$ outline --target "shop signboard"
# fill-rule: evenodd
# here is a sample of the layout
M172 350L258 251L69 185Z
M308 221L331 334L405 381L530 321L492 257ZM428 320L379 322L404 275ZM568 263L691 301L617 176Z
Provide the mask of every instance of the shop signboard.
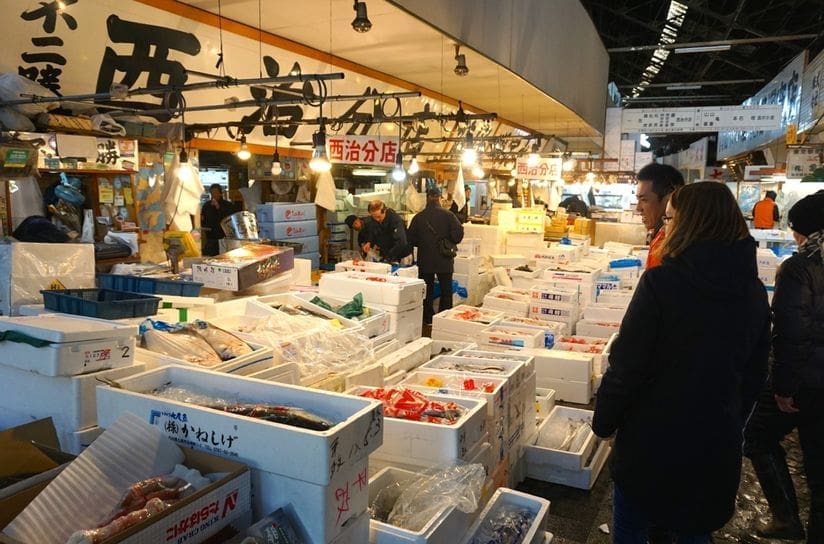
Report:
M809 130L820 116L824 113L824 50L809 63L805 69L802 80L801 102L800 106L798 124L798 131L804 131Z
M779 138L784 138L788 124L798 124L801 99L802 77L806 54L806 50L797 56L771 81L753 96L745 101L741 106L757 106L761 107L771 105L780 108L779 125L770 129L759 129L737 130L729 132L720 132L718 136L717 154L719 159L723 159L749 151Z
M787 165L786 174L787 178L801 178L806 175L811 173L817 168L821 167L824 162L821 157L824 157L824 144L821 144L787 149Z
M779 129L781 120L781 105L748 105L738 106L666 108L654 108L623 110L621 129L623 133L644 133L653 134L726 131L735 130L768 130Z
M399 150L399 143L397 137L362 136L343 134L345 135L327 135L326 139L327 151L330 162L335 163L377 166L393 166L396 160L396 156Z
M562 173L562 160L560 157L546 158L542 157L533 165L529 164L528 156L522 156L517 158L516 167L516 173L515 177L519 179L525 179L546 180L548 181L561 179Z

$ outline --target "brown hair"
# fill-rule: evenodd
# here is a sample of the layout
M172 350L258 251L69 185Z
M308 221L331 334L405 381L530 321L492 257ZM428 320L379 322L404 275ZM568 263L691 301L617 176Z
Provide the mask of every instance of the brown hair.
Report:
M376 211L380 211L382 212L386 210L386 204L382 200L378 199L373 199L375 200L370 201L368 205L368 212L370 213Z
M666 237L661 250L662 256L676 257L696 243L706 241L718 241L730 244L750 235L742 213L733 195L726 185L716 182L698 182L678 189L672 194L670 202L675 213L672 221L667 227Z

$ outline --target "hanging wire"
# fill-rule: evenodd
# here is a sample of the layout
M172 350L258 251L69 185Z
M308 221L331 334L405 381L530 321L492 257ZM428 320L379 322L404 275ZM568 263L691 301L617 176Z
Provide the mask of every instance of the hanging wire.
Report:
M262 12L261 8L262 0L258 0L258 18L259 26L258 24L259 42L259 77L262 78L263 76L263 72L262 63L263 65L262 56Z
M215 66L215 68L219 70L219 75L225 78L226 74L224 59L223 36L222 21L222 17L221 0L218 0L219 29L219 49L218 60Z

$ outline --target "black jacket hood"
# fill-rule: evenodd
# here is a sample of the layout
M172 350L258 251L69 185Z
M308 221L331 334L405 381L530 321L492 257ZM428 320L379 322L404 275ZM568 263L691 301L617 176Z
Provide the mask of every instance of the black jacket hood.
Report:
M750 236L731 243L716 241L705 241L696 243L676 258L665 258L663 264L681 264L684 281L688 282L702 291L717 297L728 299L738 298L746 294L749 287L749 280L758 276L756 260L756 241Z

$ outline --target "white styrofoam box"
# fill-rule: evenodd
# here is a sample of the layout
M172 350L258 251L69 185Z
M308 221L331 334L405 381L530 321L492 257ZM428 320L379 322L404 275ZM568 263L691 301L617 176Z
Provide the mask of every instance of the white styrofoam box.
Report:
M386 387L398 385L405 377L408 371L402 370L398 370L390 375L385 376L384 381L384 386Z
M368 510L356 518L351 518L344 524L343 529L338 535L331 540L328 544L346 544L358 542L368 542L369 536L369 526L370 518Z
M370 520L369 544L454 544L456 537L465 533L471 521L472 515L461 511L453 504L438 512L417 531L406 529L373 519ZM380 492L389 487L420 476L414 472L391 466L387 466L376 473L369 481L369 500L370 504L374 501Z
M377 337L391 331L390 313L369 305L364 305L366 312L369 316L360 318L345 318L338 316L340 320L346 319L356 324L360 325L363 329L362 333L369 338ZM307 307L314 311L323 310L322 314L327 316L327 310L310 302L316 295L316 293L308 292L304 293L294 293L294 296L304 301L303 307ZM321 298L326 302L334 306L340 306L351 301L340 298L326 296Z
M546 388L536 388L535 395L535 407L537 418L542 419L546 418L555 406L555 400L556 394L555 390Z
M531 297L535 302L556 303L560 303L566 305L575 305L579 303L579 289L573 288L535 284L530 289Z
M525 376L527 364L531 365L531 356L528 363L503 359L495 359L496 353L492 352L481 352L488 356L484 358L476 357L467 357L459 355L443 355L434 358L420 366L420 371L437 370L474 374L487 374L507 378L512 387L520 387Z
M244 297L231 299L223 302L217 303L207 307L209 318L217 317L234 316L259 317L266 318L275 315L280 315L278 311L268 305L260 299L256 297Z
M596 295L599 296L603 293L618 292L622 289L622 283L619 276L611 274L602 274L597 280L595 285L596 291Z
M576 334L583 336L590 336L595 337L608 338L617 333L620 327L620 322L598 321L582 319L576 323Z
M298 385L300 384L300 371L297 363L291 362L274 365L268 368L251 373L245 376L248 378L261 379L261 380Z
M542 319L526 317L505 317L499 324L504 325L511 325L526 328L537 329L543 331L544 337L544 343L542 347L550 348L554 345L556 337L566 332L566 324L561 322L553 321Z
M370 457L392 462L435 465L448 463L462 458L481 441L486 431L486 401L482 398L462 396L443 395L431 390L421 392L430 400L444 403L453 402L463 408L463 413L459 419L451 425L384 416L383 421L384 444L369 455ZM357 396L375 388L369 387L356 387L346 392Z
M471 224L464 224L464 238L477 238L481 240L481 251L483 255L489 255L503 252L505 245L505 233L495 225Z
M511 348L544 348L545 336L540 330L510 326L505 326L500 324L496 324L483 330L478 342L484 345L501 346Z
M608 359L612 344L618 334L614 334L607 339L595 337L577 336L573 335L564 337L559 337L554 349L590 354L593 355L593 375L602 374L606 369L608 365Z
M17 315L19 306L25 304L38 304L43 302L41 290L50 289L53 284L62 286L67 289L88 288L95 288L95 269L94 248L92 244L15 242L8 244L0 244L0 315Z
M528 511L534 515L534 519L529 529L520 541L524 544L542 544L545 538L546 525L550 504L548 500L507 488L501 487L496 490L492 497L468 531L465 538L459 544L471 544L476 542L475 537L482 534L480 530L486 519L496 514L500 508L510 508L515 507L519 510Z
M301 259L307 260L310 262L310 266L312 270L317 270L320 266L320 254L317 252L313 252L309 253L302 253L295 256L296 259L300 258Z
M392 352L387 354L378 361L384 366L386 376L394 374L398 371L407 371L417 367L429 360L432 348L433 341L429 338L419 338Z
M284 316L282 312L276 308L281 305L295 305L319 316L318 321L321 327L325 321L337 328L364 334L364 327L360 321L345 318L339 314L309 302L317 294L313 292L302 293L294 292L292 293L280 293L262 296L257 299L258 304L265 305L272 313L261 317ZM241 327L254 324L260 317L249 319L244 316L232 316L227 318L213 318L211 322L225 329L236 331ZM255 337L253 333L236 333L240 337L250 339ZM322 299L331 301L339 299L321 297ZM350 302L348 300L344 300L340 303Z
M473 257L481 255L482 240L479 238L470 238L464 237L457 247L459 256Z
M443 355L453 355L462 350L472 349L478 346L473 342L460 342L438 341L433 340L430 345L430 357L433 358Z
M379 402L295 386L244 378L197 369L171 366L141 373L119 381L123 389L97 387L98 424L106 428L123 413L130 412L146 419L171 439L188 447L235 458L251 467L322 485L328 484L340 473L354 466L382 444L382 406ZM148 393L168 383L243 402L270 403L276 399L277 404L298 407L337 423L328 431L315 431L238 415L173 400L159 398ZM220 446L201 441L191 429L194 425L221 438ZM299 459L300 463L283 463L284 459ZM189 423L185 431L182 422Z
M338 272L354 271L363 272L367 272L371 274L390 274L392 268L390 264L386 263L373 262L360 260L356 261L351 260L347 260L335 264L335 271Z
M538 267L549 267L558 264L567 264L579 260L582 256L583 252L581 246L555 244L551 244L549 247L537 249L531 254L531 259L535 260Z
M630 255L633 250L636 246L630 244L612 241L608 241L603 244L603 249L608 251L613 254L620 256Z
M481 398L486 400L487 415L493 417L503 413L506 399L507 382L506 378L496 377L490 375L462 373L427 369L428 370L418 369L407 373L400 385L420 390L427 394L434 394L459 397ZM464 389L470 379L474 382L475 389ZM435 379L444 385L439 386L427 385Z
M575 323L578 320L580 311L578 305L561 303L537 299L533 299L530 303L529 308L529 317L566 323L568 330L572 330Z
M396 338L394 337L394 333L389 332L376 338L386 337L389 340L373 345L372 349L375 360L379 360L393 352L397 351L400 345Z
M501 361L507 361L521 363L523 366L522 371L525 377L534 373L535 369L534 357L519 350L485 350L478 347L473 347L459 350L454 355L461 358L486 361L490 361L495 364ZM523 377L518 381L523 381Z
M586 429L586 437L577 451L566 451L540 446L541 437L557 429L562 435L569 423L569 419L587 421L590 426L594 411L557 405L542 423L538 430L537 441L533 448L525 451L525 455L527 463L550 465L560 468L579 470L585 466L589 456L595 447L597 440L595 435L591 428Z
M497 292L493 289L484 296L483 303L483 307L504 312L510 314L523 317L527 315L529 308L529 297L520 295L503 292Z
M453 335L458 335L457 340L472 340L478 337L485 328L498 322L504 317L503 312L461 305L434 315L432 328L433 334L438 330ZM469 317L472 319L462 319L458 316Z
M540 232L533 233L529 232L508 232L506 235L506 239L507 249L511 246L517 246L535 248L545 248L546 244L543 238L543 228Z
M326 229L332 234L341 234L348 235L349 231L349 227L343 222L337 223L327 222Z
M416 278L408 278L392 276L377 276L373 274L356 272L324 273L320 278L319 285L320 295L350 298L360 291L363 295L364 302L387 305L404 306L415 304L420 305L426 294L426 285L424 281Z
M152 351L142 348L136 348L136 358L137 362L144 364L148 370L168 365L202 368L217 372L244 376L271 367L273 363L273 348L248 342L246 337L242 338L253 349L251 353L230 359L209 367L207 367L162 353Z
M29 420L51 417L62 446L70 439L71 434L80 429L96 425L97 419L95 388L106 380L118 381L123 378L144 371L144 365L136 364L130 366L98 371L75 376L48 376L0 364L0 383L4 384L4 392L0 399L0 408L26 414Z
M641 266L638 266L630 266L617 268L610 267L608 273L611 275L617 276L624 285L634 285L638 280L643 270Z
M313 203L280 203L270 202L268 203L258 204L256 208L256 216L259 223L286 222L314 220L316 217L316 205Z
M302 243L301 253L295 255L297 256L305 254L314 253L318 253L320 248L319 241L319 236L315 235L302 237L290 238L290 242Z
M594 354L556 349L541 349L527 349L520 351L526 355L532 355L535 359L535 370L538 379L548 378L558 380L581 382L590 382L594 369Z
M567 281L579 284L588 284L592 285L597 282L598 277L604 272L600 269L584 270L578 270L575 265L570 265L565 267L563 265L553 269L546 269L543 273L542 279L553 281Z
M598 293L595 302L614 305L628 306L632 299L633 293L628 291L614 292L616 291L602 291Z
M608 442L599 442L593 453L582 469L569 469L558 467L551 463L538 463L541 448L531 445L525 446L525 451L539 450L529 454L533 461L527 461L527 477L543 481L560 484L570 487L587 490L592 489L609 455L611 449Z
M622 321L627 310L627 307L622 305L612 305L604 303L596 303L598 302L584 306L582 313L584 319L596 321L603 321L618 322Z
M344 374L345 382L343 388L344 391L360 386L376 387L380 387L384 386L385 369L383 365L378 361L367 364Z
M509 269L527 265L528 261L527 257L523 254L493 254L490 256L494 267L503 267Z
M297 238L302 238L317 235L317 224L316 220L307 220L307 221L269 222L259 222L258 227L260 237L276 240L287 240Z
M758 266L758 278L766 285L771 285L775 284L775 278L777 271L777 267L770 267Z
M362 458L349 467L340 469L328 484L319 484L289 477L285 475L257 469L250 470L252 490L252 509L254 518L258 519L282 507L288 507L296 513L311 542L329 542L341 535L349 523L366 513L368 506L368 458ZM296 451L292 459L298 459L301 453Z
M583 382L558 379L553 378L539 377L536 383L539 388L552 389L556 391L556 399L559 401L578 404L589 404L593 396L592 380L588 380Z
M479 288L481 280L481 275L477 273L473 274L466 274L454 273L453 276L453 280L457 282L459 286L466 288L469 291L476 290Z
M454 273L464 275L478 275L479 270L482 259L480 256L467 256L457 255L454 260Z
M106 430L95 425L87 428L78 430L68 434L63 442L61 439L61 450L74 455L78 455Z
M391 274L395 276L411 278L419 278L419 269L417 265L410 265L408 266L400 266L393 270Z
M756 257L757 267L771 267L775 268L778 264L778 258L772 250L764 248L757 248Z
M404 344L420 338L422 334L423 318L423 309L422 305L418 305L411 309L399 312L387 311L390 323L390 330L395 333L399 343Z
M13 331L50 343L42 347L35 347L30 344L8 340L0 342L0 364L14 367L48 376L69 376L111 368L130 366L134 363L137 327L109 321L55 313L47 313L36 316L0 317L0 331Z
M512 281L513 288L524 289L530 289L534 284L533 280L540 278L543 271L537 268L531 271L519 270L515 268L508 269L508 273Z

